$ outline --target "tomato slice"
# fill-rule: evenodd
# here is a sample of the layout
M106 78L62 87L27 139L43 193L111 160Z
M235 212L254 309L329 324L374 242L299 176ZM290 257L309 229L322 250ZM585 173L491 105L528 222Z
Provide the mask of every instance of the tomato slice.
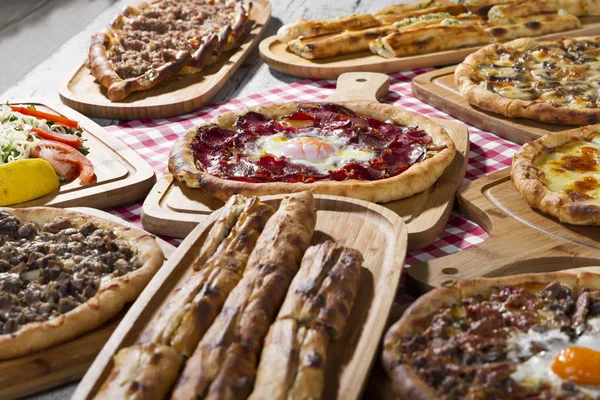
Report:
M74 180L78 175L81 182L84 184L92 183L96 181L93 164L84 155L72 147L61 142L50 140L41 140L38 146L32 149L31 154L33 157L42 158L50 162L57 174L67 180Z
M76 135L72 134L67 134L56 132L43 130L36 127L26 125L29 129L29 131L35 133L39 138L44 139L51 140L59 142L64 143L76 149L83 147L83 143L80 137Z

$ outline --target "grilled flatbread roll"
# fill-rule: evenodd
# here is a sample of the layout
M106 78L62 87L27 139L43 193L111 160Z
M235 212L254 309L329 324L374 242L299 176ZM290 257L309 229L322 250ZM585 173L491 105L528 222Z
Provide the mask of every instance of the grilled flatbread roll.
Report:
M356 295L363 259L359 251L342 246L330 241L321 244L308 249L302 261L301 269L293 281L285 301L278 314L278 319L292 318L305 325L320 324L326 328L333 339L338 339L342 334Z
M503 4L512 3L516 0L465 0L463 3L466 9L470 12L476 15L487 18L489 10L494 6Z
M446 5L451 2L448 0L419 0L419 1L403 4L392 5L392 6L385 8L373 14L376 16L381 15L398 14L418 10L427 9L435 7L442 5Z
M545 14L543 15L537 15L525 18L518 18L516 22L512 24L496 26L484 29L485 31L492 35L495 41L502 42L524 37L533 37L556 32L560 32L568 30L577 29L581 27L581 23L579 19L573 15L569 14L564 15L554 14Z
M294 399L320 399L323 391L326 362L330 338L325 328L319 325L315 325L311 327L305 326L293 319L278 319L270 328L262 351L254 390L248 400L256 400L269 399L273 400Z
M535 1L523 0L516 2L504 5L498 5L491 8L488 14L489 22L495 24L513 24L515 18L526 17L537 14L552 13L557 13L561 10L578 17L587 15L588 11L584 0L539 0Z
M405 32L393 33L385 37L376 39L370 43L370 49L374 53L387 58L421 54L481 44L487 44L491 42L490 35L480 27L473 25L469 26L455 25L448 26L436 26L426 27Z
M378 38L383 37L396 32L404 32L429 26L440 25L445 26L446 24L459 23L464 26L472 24L478 24L483 23L483 19L479 16L463 14L457 16L453 16L447 13L435 13L421 16L408 18L389 24L364 30L350 30L336 34L296 39L288 42L288 48L295 53L302 57L309 59L316 59L339 56L346 54L350 54L369 50L370 42Z
M173 393L173 399L195 399L199 397L214 398L245 398L252 390L259 354L269 327L286 294L289 284L299 268L300 261L305 250L309 246L316 222L316 213L312 194L305 192L290 195L283 199L278 210L266 225L251 255L243 278L231 293L215 321L203 337L180 377Z
M327 351L330 340L339 338L342 334L351 311L358 289L362 263L362 255L357 251L328 241L309 248L304 256L300 270L294 279L275 323L271 326L262 353L257 375L256 385L250 399L320 399L323 388Z
M177 377L183 362L183 357L169 346L151 343L142 345L138 344L121 349L114 357L115 366L95 397L96 399L161 400L168 394L172 383Z
M363 30L349 30L338 34L305 38L300 38L292 40L288 43L288 49L304 58L311 59L316 59L339 56L339 55L355 53L369 50L369 45L370 41L397 31L397 28L391 25L387 25Z
M377 20L382 24L390 23L402 20L407 18L424 16L428 14L443 13L447 13L451 15L457 15L462 14L468 12L464 5L450 2L448 4L438 5L440 6L419 10L411 11L395 14L380 15L376 16Z
M161 388L162 397L169 392L176 379L184 357L192 354L202 336L208 329L220 311L227 297L240 280L245 269L248 258L267 222L274 212L272 207L259 202L258 198L247 199L241 196L233 196L222 209L219 217L211 229L198 257L193 266L195 271L178 287L174 290L140 336L137 344L121 350L110 378L104 385L106 394L120 393L120 387L137 385L142 388ZM175 360L175 353L180 361L173 373L162 373L163 364L150 362L145 358L139 359L149 351L163 353ZM137 372L138 367L144 372Z
M233 196L221 211L221 216L213 226L194 266L195 270L169 297L140 337L139 343L153 342L171 345L184 355L191 355L197 344L220 310L228 295L239 281L245 269L248 258L268 220L274 212L273 208L261 202L256 198L246 199L241 196Z
M301 19L295 23L284 25L278 31L277 38L281 43L286 43L299 37L306 37L326 34L340 32L349 29L364 29L380 25L379 21L369 14L357 14L326 20L309 20Z

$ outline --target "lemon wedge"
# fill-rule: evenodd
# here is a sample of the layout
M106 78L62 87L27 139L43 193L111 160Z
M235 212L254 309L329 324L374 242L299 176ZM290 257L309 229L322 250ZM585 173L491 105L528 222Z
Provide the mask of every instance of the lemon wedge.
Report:
M35 199L45 195L57 189L60 184L58 178L51 165L48 161L41 159L21 159L6 164L0 165L0 206L6 206L20 203Z

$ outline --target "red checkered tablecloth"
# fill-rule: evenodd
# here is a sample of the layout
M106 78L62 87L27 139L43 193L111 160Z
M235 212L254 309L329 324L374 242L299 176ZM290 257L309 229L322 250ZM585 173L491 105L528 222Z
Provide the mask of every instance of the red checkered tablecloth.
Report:
M323 100L335 91L335 81L321 80L303 80L281 88L274 89L268 92L235 99L219 104L209 105L194 113L168 119L132 121L121 125L112 126L105 128L137 151L159 174L166 170L169 151L174 141L193 126L209 120L223 112L234 111L255 105L288 101L310 101ZM468 219L458 211L454 211L439 238L432 244L421 250L408 253L406 261L408 265L453 253L468 248L485 240L487 233L479 226ZM519 146L495 135L469 126L471 145L468 166L465 179L470 181L510 165L512 156ZM431 117L449 119L453 118L416 99L409 88L414 77L429 70L416 70L390 75L391 82L390 91L382 101ZM141 227L140 220L142 201L132 205L112 209L112 213Z

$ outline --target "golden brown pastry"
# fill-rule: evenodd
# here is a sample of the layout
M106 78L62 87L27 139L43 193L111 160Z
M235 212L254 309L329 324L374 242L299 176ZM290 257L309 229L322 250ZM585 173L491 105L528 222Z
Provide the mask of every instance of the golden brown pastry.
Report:
M268 222L249 259L243 278L231 293L213 324L203 337L193 355L188 361L172 395L173 399L218 398L245 398L251 392L255 376L255 370L262 345L270 325L285 296L289 285L298 268L303 254L310 243L316 221L316 213L313 196L306 191L284 197L277 212Z
M294 279L276 321L270 328L261 356L255 387L250 399L319 399L323 390L327 351L330 339L339 339L343 332L357 294L363 257L358 251L328 241L309 248L304 256L300 270Z

